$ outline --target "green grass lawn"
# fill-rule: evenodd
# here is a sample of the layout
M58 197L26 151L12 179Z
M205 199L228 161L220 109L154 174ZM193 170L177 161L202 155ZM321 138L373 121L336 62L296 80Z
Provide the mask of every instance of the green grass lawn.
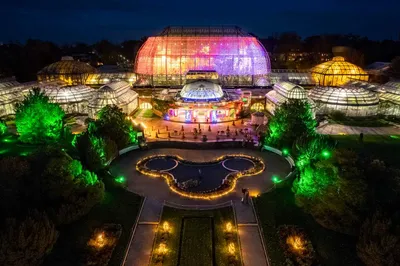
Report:
M105 195L103 202L97 205L83 218L76 222L59 229L60 235L53 249L45 261L44 265L52 266L57 265L61 266L66 265L82 265L81 262L87 242L96 227L97 228L106 223L122 224L122 233L120 238L114 251L109 264L111 266L120 266L124 257L126 248L130 239L130 234L132 227L135 223L138 212L142 203L142 198L135 194L121 188L114 188L108 190Z
M389 122L383 119L371 118L355 118L347 117L343 120L339 120L329 119L329 122L333 124L338 124L350 126L367 127L383 127L390 126Z
M224 232L225 224L228 222L235 224L232 207L228 207L212 210L182 210L164 206L161 221L161 225L166 220L170 225L172 230L167 241L168 252L162 265L165 266L177 266L179 261L181 266L196 265L222 266L229 265L228 260L228 254L227 243ZM157 232L153 250L157 247L161 241L162 234ZM155 256L153 256L150 265L156 265ZM215 264L209 264L210 260L215 255ZM239 250L239 243L235 241L236 248ZM237 258L241 264L240 253ZM214 249L212 246L212 239L214 239ZM197 264L192 263L196 257ZM209 228L213 228L214 235ZM213 253L209 254L213 249ZM205 264L199 264L201 262Z
M153 112L151 109L147 109L142 113L142 117L147 118L152 118L157 117Z
M348 148L352 149L358 153L368 156L376 157L390 164L394 165L398 165L400 161L400 136L398 135L387 136L381 135L364 135L363 141L361 144L359 141L359 135L338 135L332 136L338 143L338 148Z
M38 145L34 145L19 143L18 138L18 136L10 134L7 134L7 135L0 137L0 157L5 156L26 156L30 154L36 150L39 146Z
M362 265L356 254L356 237L341 234L324 228L315 222L315 220L310 215L306 214L294 204L294 197L292 192L287 188L282 188L269 193L266 193L254 199L255 206L259 217L266 243L268 255L271 261L271 265L276 266L286 265L284 255L279 243L278 231L278 227L285 224L298 226L305 229L309 237L318 256L319 261L322 265L333 266L341 265L342 266L353 266Z
M180 254L179 259L179 265L185 266L196 265L213 265L213 249L214 251L213 242L213 219L209 217L203 217L197 218L195 217L183 218L183 228L181 234L182 237Z

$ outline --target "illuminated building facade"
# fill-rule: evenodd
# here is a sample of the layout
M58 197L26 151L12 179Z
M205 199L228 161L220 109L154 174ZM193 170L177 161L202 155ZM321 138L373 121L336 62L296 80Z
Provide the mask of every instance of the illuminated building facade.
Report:
M173 104L169 107L167 112L165 115L165 119L173 121L196 123L215 123L236 120L237 115L242 108L243 104L240 93L231 92L229 93L223 90L220 85L216 82L216 72L208 71L204 71L204 74L199 73L202 71L196 71L196 75L200 77L200 79L195 79L192 71L189 75L193 75L186 80L193 79L185 85L182 90L177 93L173 99ZM202 77L209 77L209 79L201 79Z
M369 75L361 68L351 63L345 61L344 57L336 56L330 61L322 63L312 68L311 71L312 77L317 85L324 86L340 86L346 83L351 80L355 80L368 81Z
M379 100L377 94L366 89L354 87L316 87L310 91L309 96L317 105L317 113L322 114L329 114L336 111L339 111L343 113L347 116L355 117L360 116L372 116L378 114Z
M260 83L265 83L265 77L270 71L270 61L267 52L260 42L255 37L243 32L239 27L167 27L160 35L148 38L139 51L134 66L134 71L138 76L138 80L137 85L151 85L155 86L178 85L184 85L186 75L189 70L215 70L218 74L221 85L236 86L245 86L260 85Z
M69 85L80 85L85 84L89 76L89 74L97 72L95 68L84 62L76 61L71 57L64 57L59 61L51 64L45 67L37 73L37 77L39 82L52 81L60 80L65 82Z
M309 102L312 108L314 109L314 105L312 101L307 97L307 93L304 88L298 85L288 82L279 82L274 85L272 90L266 94L266 108L269 113L274 114L276 108L285 102L291 99L302 100Z
M97 115L100 110L107 105L115 105L122 109L123 112L128 114L128 115L138 108L139 98L138 100L138 95L132 88L130 84L124 81L115 82L109 83L101 87L93 93L93 97L89 100L88 105L88 114L90 118L95 119L97 118Z

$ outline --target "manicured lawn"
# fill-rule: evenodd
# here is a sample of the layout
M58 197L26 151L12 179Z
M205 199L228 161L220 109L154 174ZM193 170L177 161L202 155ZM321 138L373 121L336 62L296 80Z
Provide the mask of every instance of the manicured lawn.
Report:
M181 250L179 258L179 265L213 265L213 250L214 250L212 237L213 233L213 220L209 217L202 217L200 218L190 217L183 219L183 229L181 233L182 240L181 243Z
M18 138L18 136L10 134L7 134L7 135L0 137L0 157L5 156L26 156L35 151L39 146L35 145L25 144L19 143Z
M142 113L142 117L146 118L150 118L157 117L153 112L151 109L147 109Z
M339 120L329 119L329 122L334 124L338 124L351 126L366 127L381 127L390 126L389 122L383 119L373 118L355 118L347 117L343 120Z
M225 237L224 228L227 222L235 223L232 207L226 207L213 210L182 210L164 206L161 221L161 225L166 221L171 225L171 232L169 237L166 242L168 252L162 265L165 266L174 266L179 265L183 266L200 265L211 265L222 266L229 265L228 256L228 245ZM156 234L153 250L157 247L161 241L162 234L160 232ZM156 265L154 253L150 265ZM239 250L239 245L236 238L235 245L237 250ZM241 259L238 254L239 265L241 265ZM213 261L213 256L215 256L215 263L209 263ZM193 264L194 260L198 263ZM214 240L214 248L212 244Z
M389 164L398 165L400 158L400 136L398 135L387 136L381 135L364 135L362 144L359 140L359 135L338 135L336 136L332 136L338 143L338 148L350 148L359 153L366 156L370 156L378 158L388 163Z
M83 257L87 242L95 228L99 227L105 223L122 224L122 234L113 253L109 266L120 266L124 257L126 248L130 239L130 233L135 221L142 202L142 198L135 194L120 188L108 189L102 203L97 205L84 217L80 220L76 222L59 229L60 235L54 248L46 259L44 265L82 265L81 261Z
M271 261L271 265L276 266L286 265L284 255L279 243L278 231L278 227L285 224L298 226L305 229L309 237L318 256L319 261L322 265L333 266L341 265L342 266L353 266L362 265L356 254L356 237L341 234L324 228L315 222L311 216L305 213L294 204L294 197L292 192L287 188L281 188L269 193L266 193L254 199L255 206L261 223L269 257Z

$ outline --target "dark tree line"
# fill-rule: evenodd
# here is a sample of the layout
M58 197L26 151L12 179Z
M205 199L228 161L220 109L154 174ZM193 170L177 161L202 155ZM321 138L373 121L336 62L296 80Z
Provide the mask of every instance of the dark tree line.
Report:
M139 40L128 40L121 43L113 43L107 40L103 40L93 44L79 43L64 45L58 45L52 42L30 39L24 43L9 43L0 45L0 76L16 76L17 80L22 81L31 81L36 79L36 73L45 66L59 60L63 55L71 55L80 60L88 62L95 66L100 62L104 64L116 64L128 70L132 70L135 57L140 47L147 38L143 38ZM317 53L332 53L332 47L337 46L347 46L353 49L350 61L359 65L364 66L377 61L390 62L395 57L400 54L400 41L388 40L377 41L356 35L343 35L337 34L312 36L305 38L301 38L296 32L288 32L278 35L259 39L270 54L280 54L294 51L310 53L307 58L303 58L301 62L296 62L289 64L282 64L278 62L272 62L272 68L309 68L320 62Z
M123 68L132 71L134 58L144 39L140 40L131 40L116 44L103 40L93 44L78 43L70 45L58 45L54 43L46 41L28 39L25 43L11 43L0 45L0 77L5 77L14 76L21 82L36 80L36 73L44 67L50 64L60 60L62 56L72 56L76 59L87 62L95 66L100 62L104 64L108 64L119 65Z

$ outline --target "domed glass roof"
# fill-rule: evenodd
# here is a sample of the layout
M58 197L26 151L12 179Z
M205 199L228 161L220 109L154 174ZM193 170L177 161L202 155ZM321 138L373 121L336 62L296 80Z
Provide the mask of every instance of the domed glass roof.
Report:
M350 80L359 80L368 81L368 74L361 68L351 63L345 61L344 57L337 56L330 61L320 64L311 69L312 78L313 78L317 85L326 86L340 86L346 83Z
M224 94L222 90L220 85L207 81L199 80L201 81L196 81L185 85L181 91L180 94L181 97L186 99L199 100L206 100L217 99L222 98Z
M337 105L360 106L376 105L379 103L379 99L375 93L362 88L349 88L327 87L316 87L309 92L309 97L316 102Z
M45 67L37 73L40 75L47 74L77 74L96 73L96 69L88 64L83 62L73 60L71 57L63 57L62 60L51 64Z
M53 101L61 104L66 103L73 103L77 102L88 101L92 97L95 90L88 86L83 85L71 86L64 86L60 87L60 86L51 85L49 86L42 86L41 88L46 95Z
M128 104L137 98L138 94L132 90L130 84L124 81L120 81L118 82L113 82L105 85L101 87L95 92L93 97L89 100L89 107L91 108L100 109L107 105L115 105L120 106Z

